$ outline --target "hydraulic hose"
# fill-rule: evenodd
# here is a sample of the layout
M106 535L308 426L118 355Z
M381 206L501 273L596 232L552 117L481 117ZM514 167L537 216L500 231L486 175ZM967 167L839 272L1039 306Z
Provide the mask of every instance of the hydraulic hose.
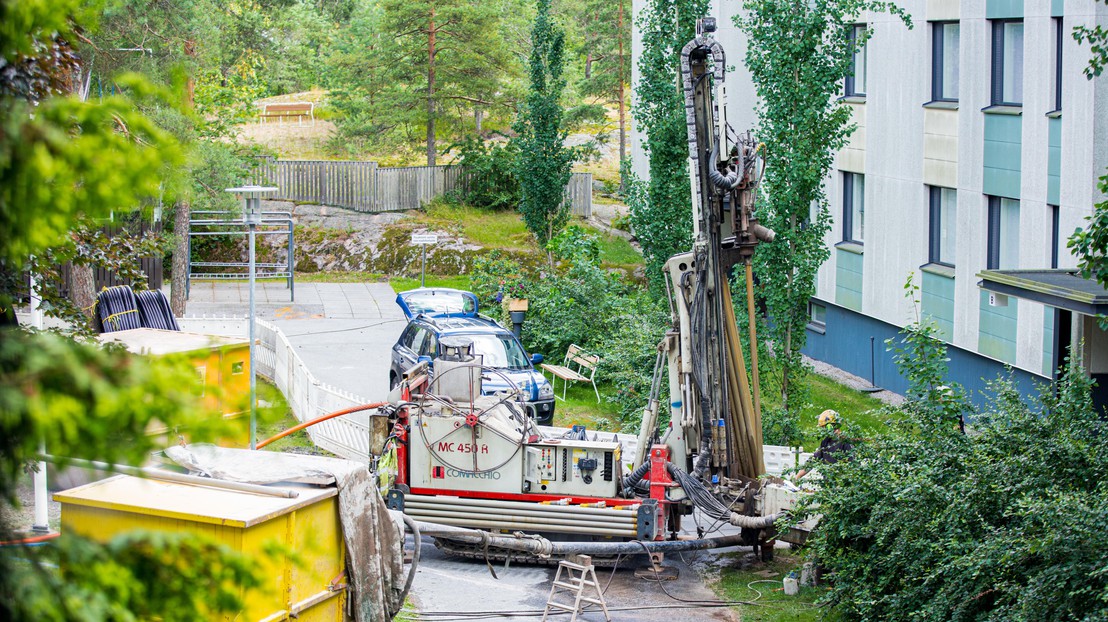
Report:
M260 449L273 442L301 430L324 421L341 416L353 413L380 407L387 405L389 402L378 402L367 404L332 412L292 427L274 436L256 444L256 448Z
M650 469L650 460L644 460L644 462L621 480L621 487L625 490L632 489L638 485L643 479Z
M724 190L730 190L736 188L741 181L738 171L732 171L726 176L719 172L715 166L718 161L719 147L718 142L713 145L709 161L708 174L710 181L718 187Z

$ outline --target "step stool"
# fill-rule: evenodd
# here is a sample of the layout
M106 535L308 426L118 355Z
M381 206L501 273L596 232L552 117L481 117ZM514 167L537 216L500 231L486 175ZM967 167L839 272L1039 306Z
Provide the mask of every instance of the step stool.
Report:
M572 612L571 622L575 622L582 611L582 606L588 604L599 605L604 614L606 622L612 622L592 564L591 557L586 555L576 555L560 562L551 589L550 595L543 613L542 622L546 622L548 615L552 609ZM556 602L555 595L561 592L567 592L573 595L575 601L571 604ZM585 596L585 592L588 587L595 591L596 597ZM567 572L563 579L563 570Z

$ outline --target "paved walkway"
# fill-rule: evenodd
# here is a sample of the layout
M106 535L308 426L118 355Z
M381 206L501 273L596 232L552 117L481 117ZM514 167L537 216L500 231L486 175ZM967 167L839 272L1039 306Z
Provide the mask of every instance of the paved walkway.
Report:
M388 283L380 282L356 283L295 283L295 301L284 282L265 281L256 284L255 302L258 316L267 319L301 319L306 318L359 319L401 316L400 311L394 301L396 295ZM247 281L204 281L192 283L185 316L240 315L247 312L249 301L249 285Z
M387 396L391 348L408 322L395 301L396 294L388 283L304 283L295 285L296 301L289 301L289 290L280 282L257 283L256 302L257 317L271 321L282 330L303 361L320 381L373 401L383 400ZM193 283L183 323L188 330L245 336L245 322L197 321L193 318L247 317L249 307L249 287L247 282L231 281Z

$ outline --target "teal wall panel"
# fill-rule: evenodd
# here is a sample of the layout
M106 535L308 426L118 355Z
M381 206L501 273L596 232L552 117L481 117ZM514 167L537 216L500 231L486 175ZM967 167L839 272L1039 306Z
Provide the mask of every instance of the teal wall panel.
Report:
M1060 173L1062 152L1061 137L1061 118L1049 118L1048 123L1048 152L1047 175L1047 203L1053 205L1060 205Z
M947 342L953 342L954 328L954 302L955 280L950 277L929 272L923 272L922 279L922 312L925 317L934 321L939 329L939 337Z
M987 0L986 5L986 19L1020 18L1023 18L1023 0Z
M1064 0L1051 0L1051 17L1060 17L1064 16Z
M989 291L980 291L980 324L978 349L980 353L1014 365L1016 361L1016 338L1018 301L1013 298L1009 298L1007 306L990 306L989 301Z
M841 249L837 249L836 272L836 304L857 311L862 311L863 271L863 255Z
M985 194L1015 199L1020 199L1022 132L1022 118L1016 115L985 114L985 122L983 164L983 190Z
M1053 365L1055 338L1054 339L1055 309L1049 306L1044 308L1044 326L1043 349L1043 365L1042 372L1044 376L1053 376Z

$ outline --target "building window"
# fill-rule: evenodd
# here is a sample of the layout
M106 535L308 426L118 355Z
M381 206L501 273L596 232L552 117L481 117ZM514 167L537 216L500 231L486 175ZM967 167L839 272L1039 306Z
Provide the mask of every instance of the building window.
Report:
M994 270L1009 270L1018 268L1019 262L1019 200L990 196L988 200L988 232L987 269Z
M1057 269L1059 264L1060 230L1060 210L1058 205L1047 205L1050 211L1051 223L1051 238L1050 265L1051 269Z
M853 173L843 173L843 240L861 244L864 240L864 200L865 188L864 175Z
M1055 48L1054 52L1055 54L1053 70L1054 102L1054 111L1060 111L1062 108L1062 71L1063 43L1065 36L1062 17L1053 18L1054 26Z
M845 97L864 97L866 93L866 67L867 63L866 26L861 24L857 24L849 27L848 34L851 48L853 52L850 72L845 79Z
M959 46L960 26L958 22L934 22L933 27L932 82L932 101L957 101L959 90Z
M992 75L992 93L991 104L996 105L1021 106L1023 99L1023 20L993 20Z
M820 303L810 300L808 304L808 328L821 332L825 331L826 327L826 317L827 311L826 306Z
M930 196L929 262L951 266L955 266L956 223L957 205L957 190L949 188L929 186Z

